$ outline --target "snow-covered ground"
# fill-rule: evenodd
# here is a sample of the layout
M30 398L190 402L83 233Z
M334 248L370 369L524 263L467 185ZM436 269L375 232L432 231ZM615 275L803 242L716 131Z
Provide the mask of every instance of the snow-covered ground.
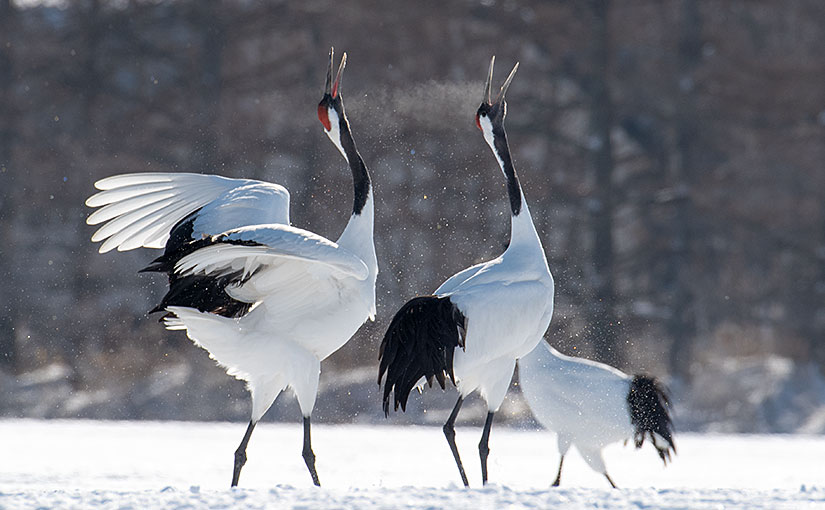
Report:
M299 424L259 424L248 447L249 460L241 476L241 489L229 490L233 453L246 427L241 423L135 422L0 420L0 509L35 508L173 509L238 508L374 509L378 508L479 509L517 508L696 509L825 509L825 436L676 434L678 453L672 464L665 469L650 446L636 452L631 446L615 445L604 452L609 471L620 489L614 491L574 453L567 458L561 489L549 488L559 460L551 433L494 427L491 437L490 485L481 489L477 450L480 428L458 428L458 441L473 488L468 491L459 485L458 474L439 427L314 425L313 444L323 488L313 487L301 457L301 429Z

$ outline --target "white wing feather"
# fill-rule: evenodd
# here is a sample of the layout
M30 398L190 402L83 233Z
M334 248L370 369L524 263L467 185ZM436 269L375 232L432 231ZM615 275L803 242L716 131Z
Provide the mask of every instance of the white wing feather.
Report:
M434 293L437 295L444 295L452 292L487 266L490 262L482 262L461 271L452 276L438 287Z
M279 223L289 224L289 192L280 185L259 181L189 173L139 173L118 175L103 179L94 184L101 191L85 201L88 207L102 207L90 215L86 222L91 225L104 224L92 237L93 242L104 241L99 250L102 254L116 248L123 251L140 247L163 248L167 242L171 229L181 220L196 210L202 209L195 222L193 236L218 234L228 230L250 224Z
M236 271L243 269L245 275L251 274L263 266L278 264L285 259L296 260L327 268L360 280L365 280L369 274L368 267L359 257L340 247L335 243L323 237L308 231L286 225L258 225L229 231L225 236L226 241L247 241L255 244L243 244L221 243L200 249L181 259L176 266L176 272L184 275L202 273L211 274Z
M461 364L468 366L482 365L492 360L504 357L516 359L530 351L540 339L549 321L548 313L552 313L552 294L543 282L532 280L504 284L500 282L482 283L471 285L467 284L449 296L451 300L467 318L467 329L464 349L460 355L456 352L456 367L461 357ZM501 313L504 305L507 309L507 313Z

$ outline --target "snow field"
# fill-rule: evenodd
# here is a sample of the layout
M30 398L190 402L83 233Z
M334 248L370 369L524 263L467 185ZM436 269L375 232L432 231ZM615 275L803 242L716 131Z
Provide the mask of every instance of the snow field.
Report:
M229 490L233 455L245 428L245 423L41 421L31 420L0 420L0 509L37 508L92 508L115 509L169 508L313 508L457 508L592 508L825 509L825 438L814 436L754 436L677 434L678 455L666 469L649 445L637 452L632 446L613 445L604 451L609 472L621 490L610 490L604 478L591 471L575 451L566 458L561 489L549 488L559 461L552 433L493 427L489 464L491 484L481 489L477 447L481 428L457 428L457 440L473 489L464 490L440 427L313 425L313 445L323 488L314 488L301 458L301 425L260 423L252 437L239 489Z

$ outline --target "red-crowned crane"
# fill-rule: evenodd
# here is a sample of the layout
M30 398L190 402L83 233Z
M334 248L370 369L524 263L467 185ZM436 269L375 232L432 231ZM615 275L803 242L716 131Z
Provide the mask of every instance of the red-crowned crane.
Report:
M654 378L642 375L630 376L611 366L593 361L563 355L544 341L529 354L519 360L519 383L523 394L537 420L547 429L556 432L560 458L558 472L553 487L560 484L563 460L571 445L576 447L591 468L605 477L613 488L617 487L607 472L601 450L609 444L633 438L634 444L639 449L648 437L665 465L676 450L672 435L673 429L669 408L670 400L665 388Z
M469 485L455 442L454 424L465 397L477 390L486 402L488 411L479 447L483 484L487 481L488 440L494 415L502 403L510 383L517 359L533 350L549 326L553 309L554 285L542 245L534 225L512 161L503 123L506 113L505 94L518 67L517 63L502 86L495 100L490 100L494 59L490 63L483 100L476 113L475 122L493 153L506 179L511 217L511 233L509 245L501 256L461 271L447 280L431 295L414 297L396 313L383 339L380 349L379 384L384 376L383 407L387 415L390 408L390 394L394 392L394 409L405 408L410 391L417 385L436 379L443 389L448 376L458 388L459 397L443 429L464 485Z
M232 486L237 485L246 457L246 448L254 428L282 390L292 388L303 415L303 457L315 485L320 485L310 438L310 419L317 393L321 361L345 344L367 319L374 319L377 263L373 240L374 204L369 173L355 145L345 111L339 83L347 60L344 54L334 80L331 49L324 96L318 106L318 117L329 137L347 161L353 176L354 200L350 221L336 242L288 224L288 193L283 187L265 182L192 174L133 174L110 177L95 183L100 192L88 199L87 206L102 207L88 218L88 224L106 223L93 235L93 241L105 241L99 251L127 250L139 247L165 248L164 254L144 270L168 273L170 289L156 309L169 312L164 320L168 329L181 329L233 376L246 381L252 400L251 420L235 455Z

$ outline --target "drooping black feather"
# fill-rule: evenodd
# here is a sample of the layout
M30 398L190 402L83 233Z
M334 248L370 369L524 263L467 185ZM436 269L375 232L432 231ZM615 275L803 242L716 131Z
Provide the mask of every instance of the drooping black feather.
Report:
M395 315L383 339L379 353L379 386L386 372L383 396L383 407L385 415L389 415L390 393L394 391L394 411L400 406L405 410L410 391L423 376L431 387L434 377L443 390L448 376L455 385L453 362L454 351L457 346L463 347L466 328L466 318L448 297L430 296L416 297L407 302Z
M222 242L228 242L224 235L193 239L194 225L199 210L198 209L176 224L172 229L163 254L139 272L166 272L169 279L169 290L158 305L148 313L160 312L170 306L180 306L194 308L202 312L208 312L227 317L236 318L245 315L253 304L236 300L226 293L226 288L241 281L243 275L241 271L218 275L188 275L182 276L174 272L176 264L183 258L201 248ZM241 244L249 244L245 241Z
M659 455L665 464L670 460L671 452L676 453L676 448L672 437L673 425L669 410L671 403L667 390L653 377L637 375L632 379L627 400L630 412L631 422L635 429L634 436L635 447L640 448L648 436L657 449ZM659 436L667 445L658 444L654 435Z

